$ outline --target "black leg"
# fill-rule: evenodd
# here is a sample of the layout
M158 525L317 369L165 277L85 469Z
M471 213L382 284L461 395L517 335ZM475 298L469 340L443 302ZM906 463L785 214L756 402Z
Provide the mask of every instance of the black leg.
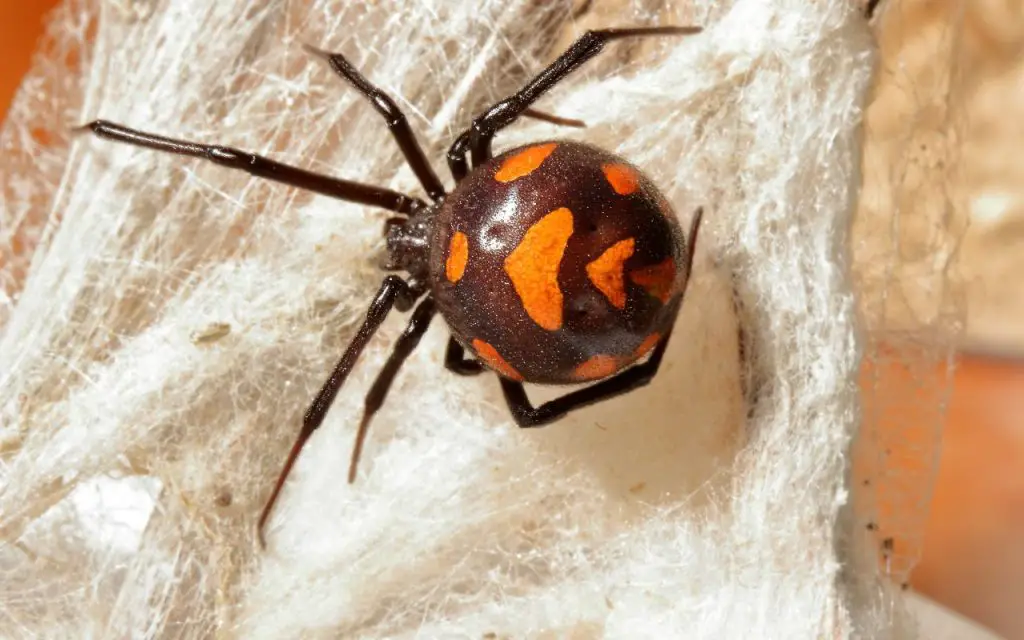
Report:
M426 206L423 201L388 189L345 180L311 172L277 162L261 156L229 147L202 144L155 135L101 120L97 120L82 126L77 131L90 131L97 136L128 144L181 155L205 159L226 167L244 171L252 175L339 199L372 206L407 214Z
M300 432L288 456L271 494L258 520L257 531L260 545L265 547L264 527L290 471L306 442L321 424L338 392L367 344L393 307L401 311L408 310L420 293L396 275L389 275L385 279L369 308L363 323L305 414Z
M865 15L868 20L872 19L877 8L880 3L880 0L868 0L865 10Z
M307 51L326 60L335 72L354 86L373 106L384 118L391 133L401 149L402 153L428 195L436 202L445 196L445 192L442 184L426 157L409 125L406 117L391 97L372 84L342 55L321 50L308 45L303 45Z
M586 128L586 123L582 120L563 117L551 114L531 108L523 110L522 116L551 123L552 124L577 128Z
M587 32L577 40L549 66L515 94L496 103L475 119L470 127L457 138L448 151L447 158L451 171L457 182L467 174L468 168L465 156L469 152L475 167L491 158L491 141L497 132L510 124L526 110L544 93L584 63L598 54L608 42L622 38L665 35L686 35L699 33L702 29L698 27L651 27L653 28L610 29Z
M397 342L391 354L365 397L363 415L358 430L351 458L348 479L349 484L354 483L358 464L371 420L383 404L394 380L401 367L416 347L427 330L436 312L436 306L434 300L428 296L417 306L407 327Z
M477 360L464 358L465 351L461 344L457 342L454 338L449 338L445 355L445 366L448 370L460 375L467 376L476 375L484 371L484 366Z
M520 427L537 427L546 425L558 420L573 410L609 399L647 385L658 371L671 334L670 331L656 347L647 361L626 370L611 378L547 402L535 408L529 400L522 383L500 378L503 393L513 418Z
M703 208L699 207L693 215L687 238L687 244L686 248L687 254L685 257L686 261L686 274L687 282L684 288L688 285L689 279L692 273L692 267L694 259L697 239L703 215Z

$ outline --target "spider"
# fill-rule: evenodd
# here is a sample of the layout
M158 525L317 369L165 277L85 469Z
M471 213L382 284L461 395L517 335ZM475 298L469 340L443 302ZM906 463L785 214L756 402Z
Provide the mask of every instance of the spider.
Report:
M488 369L497 373L506 403L519 427L537 427L554 422L572 411L648 385L659 369L688 283L702 210L697 208L685 239L669 202L640 170L622 158L591 145L565 140L540 141L491 156L493 136L523 115L563 124L574 123L530 108L539 97L613 41L626 38L698 34L701 27L673 26L588 31L523 88L488 108L450 145L446 161L457 186L448 194L394 100L368 81L344 56L306 46L365 97L381 116L431 202L385 188L318 174L237 149L170 138L96 119L78 129L110 140L206 160L259 177L344 200L399 213L385 222L386 262L386 274L356 334L304 415L302 427L257 522L258 543L265 548L264 528L291 469L307 441L321 423L359 357L392 308L413 314L366 396L352 453L348 481L353 482L370 421L381 407L398 372L439 312L450 329L444 367L466 377ZM535 407L525 392L524 383L559 385L594 383Z

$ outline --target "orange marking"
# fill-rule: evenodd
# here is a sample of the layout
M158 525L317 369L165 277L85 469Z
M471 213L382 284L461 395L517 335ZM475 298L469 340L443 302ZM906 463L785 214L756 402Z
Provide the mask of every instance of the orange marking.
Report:
M542 328L553 332L561 327L563 312L563 296L557 281L558 270L569 238L573 231L573 216L568 208L562 207L551 212L529 228L519 244L505 260L504 267L528 315Z
M494 177L498 182L506 183L528 175L538 168L557 147L557 143L546 143L529 147L506 159L504 161Z
M606 178L617 194L622 195L629 195L633 193L637 190L639 183L639 178L635 170L623 164L602 164L602 170Z
M446 274L447 278L450 282L454 283L461 279L464 274L468 259L468 238L463 232L456 232L451 239L449 249L449 254L446 263Z
M661 339L661 334L656 332L646 337L642 343L638 346L633 355L635 359L641 358L649 352L658 344Z
M518 381L522 381L523 377L502 357L492 345L480 339L473 339L472 345L477 354L484 360L489 367L507 378Z
M596 355L577 366L574 371L574 377L579 380L595 380L604 378L616 372L619 368L619 360L613 356L603 355Z
M642 287L651 295L657 298L664 304L671 297L676 273L675 264L672 258L667 258L666 260L656 265L632 271L629 276L631 281Z
M616 243L602 253L598 258L586 265L586 271L589 278L596 288L602 292L612 305L619 309L623 309L626 303L627 295L624 280L624 263L634 252L635 241L632 237Z

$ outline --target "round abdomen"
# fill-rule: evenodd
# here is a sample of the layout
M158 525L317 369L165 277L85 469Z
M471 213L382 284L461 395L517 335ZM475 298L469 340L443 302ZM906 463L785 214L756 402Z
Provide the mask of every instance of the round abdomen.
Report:
M455 338L498 373L512 379L541 384L580 383L610 376L633 363L652 349L672 325L687 276L684 240L674 213L659 192L639 170L617 156L585 144L553 140L510 150L471 172L448 197L436 219L430 259L432 286L437 303Z

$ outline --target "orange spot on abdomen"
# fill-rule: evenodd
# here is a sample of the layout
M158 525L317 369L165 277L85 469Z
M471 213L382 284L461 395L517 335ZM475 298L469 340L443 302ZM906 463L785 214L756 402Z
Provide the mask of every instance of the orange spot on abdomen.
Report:
M461 279L464 274L468 259L468 238L463 232L456 232L452 237L450 243L448 257L446 263L446 275L449 281L454 283Z
M523 381L522 377L497 351L491 344L479 339L473 339L472 345L478 356L492 369L507 378L518 381Z
M506 183L528 175L538 168L557 147L557 143L546 143L529 147L504 160L494 177L498 182Z
M559 268L568 240L573 231L573 217L570 209L562 207L551 212L529 228L519 244L505 260L504 267L529 317L545 330L554 331L562 326L563 308L563 296L557 281Z
M635 270L629 274L630 280L643 288L651 295L657 298L664 304L671 297L675 276L675 264L673 258L668 258L661 263L648 267Z
M619 368L619 359L612 356L604 355L595 355L577 366L574 370L574 377L578 380L584 381L595 380L607 377L616 372Z
M642 343L637 347L633 354L635 359L638 359L642 357L652 350L658 343L661 339L661 334L656 332L646 337Z
M624 309L627 297L624 280L624 263L634 252L635 241L632 237L616 243L603 252L598 258L586 265L586 271L589 278L596 288L602 292L612 305L619 309Z
M639 183L639 179L635 170L623 164L602 164L602 170L606 178L617 194L622 195L629 195L633 193L637 190Z

